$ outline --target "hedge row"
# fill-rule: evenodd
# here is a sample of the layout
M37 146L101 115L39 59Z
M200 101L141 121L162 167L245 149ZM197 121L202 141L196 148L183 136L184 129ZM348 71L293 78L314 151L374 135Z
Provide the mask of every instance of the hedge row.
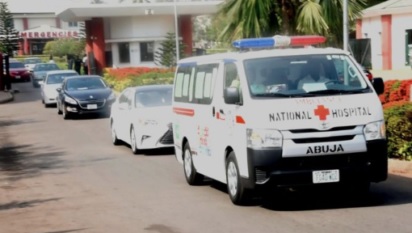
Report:
M388 142L388 151L389 157L404 160L412 160L412 102L410 102L410 90L412 83L412 79L410 80L394 80L386 81L384 93L379 96L380 99L383 105L385 121L386 125Z

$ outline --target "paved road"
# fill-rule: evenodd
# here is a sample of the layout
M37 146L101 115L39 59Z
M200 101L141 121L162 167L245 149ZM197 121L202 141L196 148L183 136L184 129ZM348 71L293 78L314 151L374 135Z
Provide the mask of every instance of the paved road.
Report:
M19 84L14 86L21 90L15 97L15 101L4 105L0 105L0 233L25 232L36 233L67 232L118 233L138 232L171 233L288 232L337 232L412 232L411 220L412 212L412 179L391 175L386 182L372 185L369 197L356 200L334 193L303 193L291 195L274 205L258 200L249 206L241 207L232 205L223 185L215 182L206 182L203 186L191 187L185 183L182 169L175 159L172 151L165 150L143 155L133 155L128 147L111 145L107 118L85 118L76 120L64 121L54 108L45 108L41 105L39 92L28 84Z

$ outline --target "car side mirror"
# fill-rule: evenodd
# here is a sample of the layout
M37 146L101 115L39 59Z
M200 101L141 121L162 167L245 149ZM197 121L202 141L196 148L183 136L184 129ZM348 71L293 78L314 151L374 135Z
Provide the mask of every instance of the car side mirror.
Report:
M111 84L110 83L109 88L113 89L115 87L113 86L115 85Z
M57 92L61 92L62 88L57 88L56 90Z
M384 91L384 82L382 78L380 77L376 77L372 79L372 84L375 90L378 95L382 94Z

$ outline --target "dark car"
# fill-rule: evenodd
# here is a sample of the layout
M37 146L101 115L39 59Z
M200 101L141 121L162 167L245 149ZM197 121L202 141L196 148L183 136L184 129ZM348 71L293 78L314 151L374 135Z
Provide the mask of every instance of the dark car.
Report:
M39 81L44 81L48 71L59 70L61 69L54 63L37 63L39 64L35 64L35 65L32 72L33 74L33 80L32 78L33 87L40 87Z
M116 100L116 96L110 87L109 88L102 78L102 77L95 75L83 75L79 76L69 77L62 82L62 87L57 89L58 93L57 100L56 99L57 104L58 114L63 114L63 118L67 119L77 115L96 113L103 114L109 117L112 103Z
M22 62L14 60L11 60L9 63L9 69L10 77L12 82L22 81L29 82L31 79L31 73L27 70L25 66Z

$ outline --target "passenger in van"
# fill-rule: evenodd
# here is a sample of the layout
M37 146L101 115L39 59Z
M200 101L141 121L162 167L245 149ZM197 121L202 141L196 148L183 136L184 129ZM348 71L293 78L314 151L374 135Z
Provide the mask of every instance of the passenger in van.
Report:
M305 65L306 66L302 68L303 76L299 81L298 84L298 89L302 89L302 88L305 83L325 83L329 81L329 79L322 75L323 67L321 63L317 61L315 62L310 62Z
M261 94L266 93L266 91L267 87L265 83L267 80L266 81L266 76L264 76L265 72L261 72L261 74L250 75L248 78L251 78L252 82L250 86L250 91L251 89L252 94Z

